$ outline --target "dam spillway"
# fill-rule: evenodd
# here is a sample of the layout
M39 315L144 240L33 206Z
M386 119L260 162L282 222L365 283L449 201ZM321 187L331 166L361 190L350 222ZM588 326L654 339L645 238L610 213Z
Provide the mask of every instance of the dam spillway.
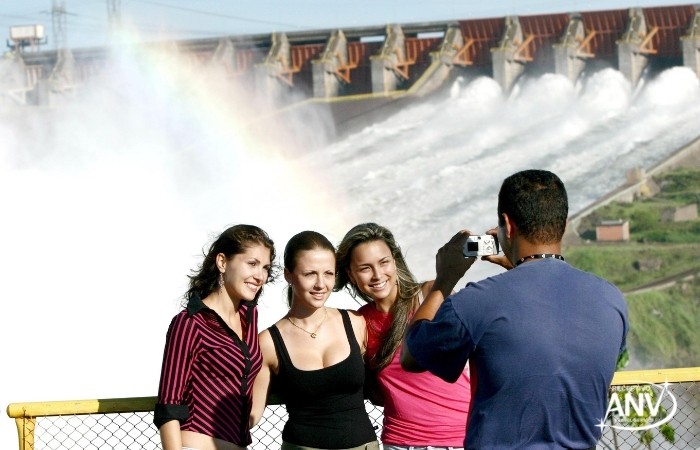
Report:
M223 67L231 80L253 87L261 97L279 106L309 98L326 99L367 94L395 97L405 92L417 95L429 94L458 73L481 73L493 77L505 91L509 91L520 76L530 73L559 73L575 81L588 66L602 63L619 70L635 86L647 66L660 61L666 66L683 65L700 75L700 15L694 5L671 6L517 16L330 30L322 30L164 42L142 46L174 50L184 55L183 64L196 65L214 64ZM17 65L19 74L4 90L5 96L21 103L46 105L55 102L55 96L74 90L105 69L105 62L115 50L108 48L85 48L38 52L13 51L5 57Z

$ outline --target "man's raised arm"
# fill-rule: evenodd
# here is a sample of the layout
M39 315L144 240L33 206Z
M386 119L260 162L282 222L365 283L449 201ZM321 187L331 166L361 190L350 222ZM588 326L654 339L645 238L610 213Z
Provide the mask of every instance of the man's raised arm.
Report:
M467 230L461 230L452 239L439 250L436 256L436 279L430 292L413 317L406 330L404 337L400 359L402 368L409 372L421 372L426 370L412 356L407 337L423 321L432 321L443 302L450 294L458 282L475 261L475 257L464 257L462 248L471 233ZM421 341L414 341L414 345L421 346Z

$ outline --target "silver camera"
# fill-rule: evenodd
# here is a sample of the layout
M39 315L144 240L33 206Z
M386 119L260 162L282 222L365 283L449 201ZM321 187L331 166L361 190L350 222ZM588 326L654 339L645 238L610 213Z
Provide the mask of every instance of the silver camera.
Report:
M466 257L472 257L492 255L497 255L500 251L497 237L489 235L473 235L468 237L466 242L463 247L463 255Z

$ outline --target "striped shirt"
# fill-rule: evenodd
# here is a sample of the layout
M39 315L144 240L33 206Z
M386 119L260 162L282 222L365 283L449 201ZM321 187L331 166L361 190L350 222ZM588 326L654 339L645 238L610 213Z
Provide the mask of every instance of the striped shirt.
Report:
M193 296L185 309L173 318L167 335L154 421L158 428L170 420L179 420L181 430L197 432L230 442L244 447L251 443L249 428L249 417L252 405L252 388L254 379L260 370L262 359L258 341L257 308L253 302L241 301L239 309L244 342L238 337L216 312L206 306L198 296Z

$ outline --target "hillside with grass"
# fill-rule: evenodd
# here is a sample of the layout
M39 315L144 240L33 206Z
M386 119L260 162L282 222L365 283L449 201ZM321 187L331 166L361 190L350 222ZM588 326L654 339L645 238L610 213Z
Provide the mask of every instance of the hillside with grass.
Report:
M680 221L662 221L662 217L667 216L670 208L684 207L700 201L700 169L678 168L653 178L661 191L652 197L638 199L629 203L612 203L600 208L581 220L578 231L584 243L565 247L563 251L567 261L575 267L591 272L612 282L625 293L628 303L631 328L628 340L628 347L636 366L655 368L700 366L700 222L698 218ZM628 242L596 242L595 226L604 220L629 220L630 238Z

